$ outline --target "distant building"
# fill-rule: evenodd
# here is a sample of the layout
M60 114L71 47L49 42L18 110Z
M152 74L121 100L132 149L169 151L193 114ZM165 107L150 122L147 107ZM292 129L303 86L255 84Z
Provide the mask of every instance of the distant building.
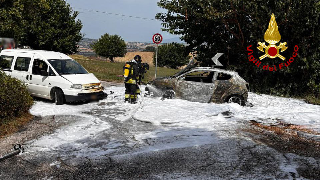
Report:
M95 39L84 38L84 39L79 42L78 45L78 51L80 52L76 53L82 55L87 56L97 56L93 49L91 48L92 44L93 44L99 40ZM145 47L151 46L156 47L156 44L147 42L126 42L126 48L127 52L132 52L143 51L147 48Z

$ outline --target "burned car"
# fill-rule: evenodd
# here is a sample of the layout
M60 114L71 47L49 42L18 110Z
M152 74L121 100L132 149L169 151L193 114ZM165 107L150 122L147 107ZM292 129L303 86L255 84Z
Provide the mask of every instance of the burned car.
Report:
M162 78L158 78L148 83L146 87L146 91L155 96L162 96L168 98L175 97L191 101L198 102L203 102L207 103L212 102L217 103L232 102L237 103L241 105L245 105L247 101L248 93L248 83L244 79L239 76L237 72L220 69L216 68L206 67L197 67L189 66L180 72L170 77Z

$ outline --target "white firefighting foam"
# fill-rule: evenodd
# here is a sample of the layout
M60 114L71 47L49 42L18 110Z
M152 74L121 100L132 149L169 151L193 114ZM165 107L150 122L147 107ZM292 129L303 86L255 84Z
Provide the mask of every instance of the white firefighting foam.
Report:
M30 111L33 114L38 116L57 115L68 115L79 116L78 120L66 127L62 127L52 134L31 142L29 151L47 151L63 149L63 151L68 151L68 144L75 144L76 147L70 147L70 153L76 153L77 156L95 156L109 154L110 150L107 146L112 146L113 151L124 144L116 140L99 139L100 135L107 131L112 131L111 125L103 119L89 113L82 113L98 110L101 117L111 118L122 123L134 119L139 121L152 123L157 129L145 132L135 132L133 137L135 140L125 145L134 147L139 144L143 147L140 151L155 151L167 149L196 146L213 143L220 139L231 138L238 135L233 132L246 121L254 120L263 123L272 124L276 124L280 121L297 125L301 125L314 130L320 132L320 106L308 104L300 100L249 93L248 101L254 105L251 107L243 107L237 104L227 104L203 103L191 102L179 99L165 99L149 97L140 97L137 104L132 104L124 103L124 87L118 86L112 86L106 88L105 92L109 94L108 98L100 101L77 105L68 105L57 106L50 102L37 101ZM103 148L93 147L85 143L86 139L91 139L104 143ZM147 140L151 140L157 143L145 145ZM82 150L73 151L78 148Z

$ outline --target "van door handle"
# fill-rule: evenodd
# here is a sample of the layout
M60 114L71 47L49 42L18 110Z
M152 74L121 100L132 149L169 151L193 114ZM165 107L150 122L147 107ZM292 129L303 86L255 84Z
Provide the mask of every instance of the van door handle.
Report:
M29 75L28 76L27 74L26 79L29 80Z
M32 80L32 75L30 75L30 80Z

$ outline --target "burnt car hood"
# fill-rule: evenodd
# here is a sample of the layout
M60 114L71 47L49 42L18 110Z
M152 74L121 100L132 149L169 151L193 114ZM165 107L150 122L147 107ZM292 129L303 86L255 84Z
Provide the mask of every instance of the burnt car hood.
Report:
M186 72L187 72L196 67L198 63L193 59L192 59L186 67L179 72L170 77L170 78L175 77L177 77L181 75Z

